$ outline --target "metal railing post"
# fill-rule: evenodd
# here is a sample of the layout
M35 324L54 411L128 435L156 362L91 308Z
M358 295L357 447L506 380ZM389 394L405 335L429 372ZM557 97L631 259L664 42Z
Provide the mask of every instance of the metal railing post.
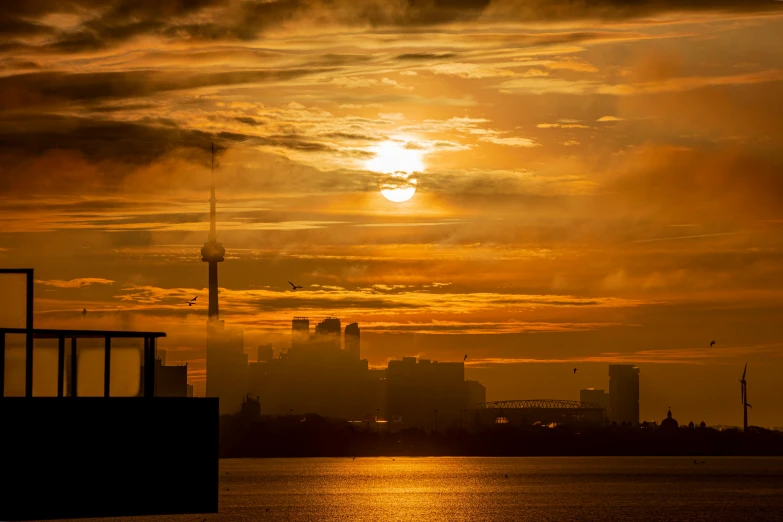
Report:
M71 340L71 361L70 384L70 397L77 397L78 393L78 389L77 386L78 382L77 361L78 360L77 353L77 338L73 337Z
M5 372L5 347L6 335L4 332L0 334L0 397L4 397L5 382L4 384Z
M58 338L58 380L57 397L63 397L64 393L64 374L65 352L65 338L62 334Z
M31 269L27 271L26 292L26 342L25 351L26 355L25 366L25 397L33 397L33 330L34 330L33 319L34 289L34 277L33 270Z
M111 354L111 338L107 336L105 339L105 345L104 352L105 350L104 367L104 397L110 397L110 376Z

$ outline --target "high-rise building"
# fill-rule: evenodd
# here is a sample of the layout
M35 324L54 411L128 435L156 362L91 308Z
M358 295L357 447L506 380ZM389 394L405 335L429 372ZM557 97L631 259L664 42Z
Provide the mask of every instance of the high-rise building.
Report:
M342 332L340 320L329 316L315 326L315 333L311 341L316 344L320 348L325 348L335 350L341 350L341 334Z
M465 407L469 408L475 405L486 403L486 387L477 381L468 380L465 381L466 395L466 400Z
M294 349L301 347L309 343L310 334L309 325L309 319L305 317L294 317L292 321L292 327L291 348Z
M155 396L160 397L192 397L192 386L188 384L188 369L187 365L170 366L165 365L164 359L156 358L155 362L154 381L155 379L154 392ZM139 396L143 395L145 375L144 367L142 365L140 375Z
M609 365L609 420L618 424L625 422L635 426L639 424L639 368L633 365Z
M360 329L357 323L352 323L345 327L344 344L344 350L355 360L361 360L360 351Z
M292 412L299 414L313 413L331 417L357 420L369 414L381 414L385 407L382 395L384 382L379 372L369 371L367 360L359 360L346 350L340 350L341 328L339 319L328 318L317 325L313 335L309 336L309 319L297 316L292 323L292 346L288 352L265 361L259 354L259 362L250 364L249 392L251 397L259 397L264 413L272 415L283 415Z
M596 404L605 409L605 415L608 415L610 403L609 402L609 393L602 389L589 388L580 390L580 402L584 402L589 403Z
M257 362L267 362L273 359L273 348L271 344L267 344L263 345L259 345L257 353Z
M224 262L225 250L217 240L216 227L216 198L214 174L214 144L212 150L212 176L210 206L210 228L207 241L201 250L202 261L208 263L208 287L209 291L206 354L206 396L211 397L218 397L220 414L226 414L238 412L247 389L247 356L244 352L243 332L227 330L219 317L218 290L218 263Z
M418 360L414 357L405 357L401 360L393 360L389 362L387 372L387 410L390 420L404 427L419 427L429 430L443 430L460 425L462 410L466 408L466 390L464 380L464 363L441 363L424 359Z

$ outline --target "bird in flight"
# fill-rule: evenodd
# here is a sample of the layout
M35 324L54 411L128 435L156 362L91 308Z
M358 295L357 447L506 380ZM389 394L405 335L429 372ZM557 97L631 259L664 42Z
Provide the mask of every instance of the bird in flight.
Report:
M463 359L463 362L466 361L466 360L468 356L466 353Z
M189 301L188 302L188 306L192 306L196 301L198 297L197 295L196 297L195 297Z
M715 343L716 345L716 341L712 341L710 344L710 347L712 347Z
M298 286L293 283L289 281L289 283L292 287L292 290L295 291L296 289L300 289L304 287L300 286Z
M573 368L573 373L575 374L577 372L577 368Z

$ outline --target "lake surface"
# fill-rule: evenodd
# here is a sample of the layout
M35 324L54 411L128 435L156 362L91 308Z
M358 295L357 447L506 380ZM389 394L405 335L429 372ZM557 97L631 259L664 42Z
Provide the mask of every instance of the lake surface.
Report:
M705 463L694 465L692 458L631 457L413 458L387 458L257 459L222 460L220 464L220 515L157 517L140 517L132 520L183 521L223 520L332 521L500 521L687 520L692 521L783 520L783 458L731 458L703 457Z

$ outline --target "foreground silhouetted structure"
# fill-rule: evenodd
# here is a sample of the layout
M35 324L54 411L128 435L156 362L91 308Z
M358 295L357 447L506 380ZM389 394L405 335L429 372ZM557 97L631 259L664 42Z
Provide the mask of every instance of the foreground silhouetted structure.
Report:
M0 446L4 487L0 508L0 520L50 519L217 512L218 476L218 399L155 397L155 341L165 333L80 330L46 330L33 328L33 271L1 269L0 273L16 273L28 276L26 328L0 328L0 436ZM143 395L139 397L111 397L112 344L134 339L143 341L144 374L142 379ZM103 397L79 397L78 386L80 340L102 340L104 352ZM48 397L34 396L34 340L57 341L57 396ZM25 335L25 384L23 397L5 397L5 369L8 337ZM177 451L160 452L160 440L177 441Z

